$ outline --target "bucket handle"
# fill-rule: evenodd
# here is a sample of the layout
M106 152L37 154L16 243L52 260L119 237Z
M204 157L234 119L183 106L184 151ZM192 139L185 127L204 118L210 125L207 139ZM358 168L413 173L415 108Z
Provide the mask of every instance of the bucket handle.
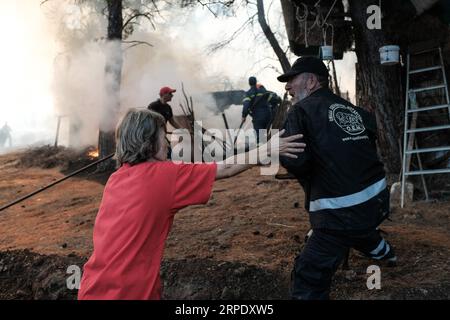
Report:
M326 23L325 22L323 29L322 28L323 36L323 42L325 47L327 44L327 31L330 27L331 29L331 45L333 48L334 44L334 26L332 24Z

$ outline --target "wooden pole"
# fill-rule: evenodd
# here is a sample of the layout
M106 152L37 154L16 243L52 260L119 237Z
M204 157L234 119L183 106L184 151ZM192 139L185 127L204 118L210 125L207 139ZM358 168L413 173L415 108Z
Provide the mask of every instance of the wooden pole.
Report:
M54 147L56 147L54 148L58 147L58 143L60 128L61 120L62 116L58 116L57 127L55 141Z
M225 127L228 131L229 129L229 127L227 119L225 113L222 113L222 115L225 125Z
M233 143L233 148L236 148L236 144L238 137L239 134L243 126L246 121L246 119L245 119L243 120L242 120L240 125L236 136Z

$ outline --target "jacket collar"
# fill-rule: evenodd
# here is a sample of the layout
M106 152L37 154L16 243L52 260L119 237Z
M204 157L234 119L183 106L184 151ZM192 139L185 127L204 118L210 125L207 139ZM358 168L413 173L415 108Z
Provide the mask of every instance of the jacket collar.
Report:
M318 89L309 95L309 97L319 95L327 95L332 94L331 90L328 88L322 87Z

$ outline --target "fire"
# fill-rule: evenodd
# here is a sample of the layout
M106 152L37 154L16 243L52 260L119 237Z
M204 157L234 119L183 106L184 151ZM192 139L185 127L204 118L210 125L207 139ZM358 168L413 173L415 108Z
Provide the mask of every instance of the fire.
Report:
M97 158L99 157L99 153L98 149L94 149L96 150L93 150L89 152L88 151L88 156L93 159Z

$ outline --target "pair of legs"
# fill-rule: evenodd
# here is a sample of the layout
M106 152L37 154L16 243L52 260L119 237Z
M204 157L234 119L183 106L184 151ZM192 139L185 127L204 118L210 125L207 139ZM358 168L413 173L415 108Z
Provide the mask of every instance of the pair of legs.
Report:
M291 296L293 299L310 300L320 300L329 299L330 288L333 276L337 269L344 259L349 249L354 248L370 258L377 260L384 260L395 261L396 257L393 248L386 240L382 238L378 230L374 230L362 233L346 233L342 231L336 231L319 229L315 229L309 238L302 252L295 260L294 269L292 272L292 279Z
M253 119L253 126L255 131L256 129L256 134L257 142L259 145L260 137L260 131L258 130L267 130L270 123L270 114L269 114L264 117Z

